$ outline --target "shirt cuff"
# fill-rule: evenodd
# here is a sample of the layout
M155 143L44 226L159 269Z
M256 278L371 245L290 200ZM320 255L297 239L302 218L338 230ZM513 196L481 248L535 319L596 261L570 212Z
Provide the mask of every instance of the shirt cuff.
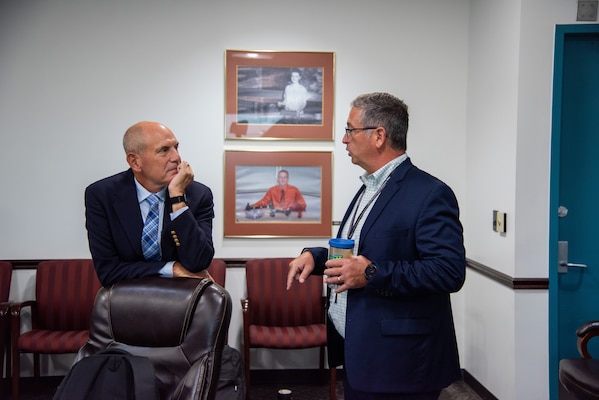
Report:
M185 206L180 209L174 212L171 212L170 215L171 221L178 217L180 215L189 208L189 206Z
M173 266L175 262L176 261L168 261L159 271L160 276L173 277Z

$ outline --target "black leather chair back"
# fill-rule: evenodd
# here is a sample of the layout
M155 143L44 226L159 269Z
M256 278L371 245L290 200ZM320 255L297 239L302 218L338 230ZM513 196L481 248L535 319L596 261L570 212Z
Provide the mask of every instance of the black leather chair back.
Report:
M110 287L102 288L98 294L94 305L88 342L79 352L77 360L106 348L119 348L134 354L150 358L154 365L161 399L184 399L211 400L215 398L223 347L226 342L231 315L231 301L229 293L220 286L207 279L148 277L119 282Z
M580 400L599 400L599 359L592 357L589 346L590 341L599 335L599 320L594 320L582 324L576 331L577 339L577 347L581 357L579 358L562 359L559 363L559 380L561 385L573 399Z

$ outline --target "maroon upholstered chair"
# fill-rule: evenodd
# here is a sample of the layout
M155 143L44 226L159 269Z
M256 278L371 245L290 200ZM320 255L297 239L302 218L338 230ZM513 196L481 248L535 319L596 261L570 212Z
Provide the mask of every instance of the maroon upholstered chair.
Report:
M226 264L224 260L220 259L213 259L209 267L208 266L208 271L213 278L215 282L219 285L224 288L226 279Z
M34 369L34 377L38 380L40 373L40 354L55 354L76 353L87 341L91 314L96 294L101 287L91 259L73 259L44 261L38 264L36 275L36 299L12 304L10 308L11 318L11 348L13 365L12 386L13 400L17 400L19 395L20 357L21 353L33 353ZM21 333L21 320L27 315L21 312L26 308L30 308L31 330Z
M250 348L296 349L320 347L319 367L324 370L324 350L327 342L323 293L323 281L317 278L307 279L305 283L293 285L289 291L286 290L287 275L291 258L265 258L246 261L247 298L241 300L243 319L243 330L246 386L248 397L250 397ZM330 368L330 399L336 399L336 368Z
M599 335L599 321L591 321L582 325L577 329L576 333L578 337L577 345L581 358L564 359L560 360L559 367L559 380L561 384L574 399L583 400L599 399L599 359L593 359L589 351L588 346L590 340Z
M6 302L8 301L11 283L12 273L13 268L11 263L7 261L0 261L0 303Z
M10 376L10 360L9 351L10 347L9 322L9 295L13 268L11 263L6 261L0 261L0 347L0 379L4 378L4 366L6 366L6 376Z

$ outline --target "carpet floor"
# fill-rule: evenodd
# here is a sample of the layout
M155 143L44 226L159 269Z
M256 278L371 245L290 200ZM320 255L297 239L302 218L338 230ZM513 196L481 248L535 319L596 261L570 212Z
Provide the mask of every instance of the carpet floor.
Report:
M327 380L319 378L310 383L290 376L286 379L277 375L273 381L268 382L261 378L252 383L251 393L252 400L273 400L277 398L278 390L284 388L291 390L293 400L329 400L329 388ZM36 390L33 378L22 378L20 388L20 400L51 400L56 389L63 377L42 377ZM463 381L457 381L442 392L438 400L485 400ZM11 400L10 385L7 379L3 379L0 388L0 399ZM336 386L337 390L337 400L343 400L343 387L342 382L338 381Z
M251 392L252 396L252 400L273 400L277 398L278 389L284 388L291 389L293 400L329 400L329 390L328 383L318 385L294 384L273 386L264 384L254 385ZM458 381L442 391L439 400L484 400L480 396L463 381ZM336 388L337 400L343 400L343 386L341 382L337 382Z

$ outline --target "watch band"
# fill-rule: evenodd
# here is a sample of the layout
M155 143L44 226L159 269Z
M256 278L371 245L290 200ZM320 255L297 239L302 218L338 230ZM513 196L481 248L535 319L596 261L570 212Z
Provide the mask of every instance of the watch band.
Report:
M185 194L181 196L170 197L169 200L169 201L171 205L183 202L187 202L187 199Z

